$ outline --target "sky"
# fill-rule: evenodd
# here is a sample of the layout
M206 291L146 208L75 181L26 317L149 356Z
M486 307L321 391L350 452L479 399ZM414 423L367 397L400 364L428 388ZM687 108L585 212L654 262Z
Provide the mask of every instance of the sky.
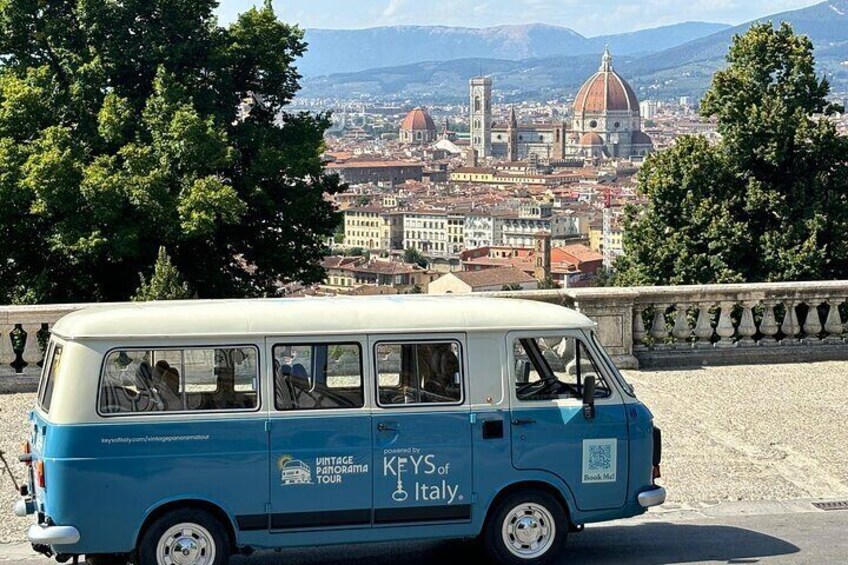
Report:
M333 0L274 0L273 4L279 16L288 23L296 23L305 28L328 28L343 29L393 25L437 25L479 27L525 23L543 23L568 27L588 37L599 35L631 31L687 21L702 21L738 24L762 17L815 4L822 0ZM219 15L221 23L228 23L239 13L255 4L262 4L262 0L220 0Z

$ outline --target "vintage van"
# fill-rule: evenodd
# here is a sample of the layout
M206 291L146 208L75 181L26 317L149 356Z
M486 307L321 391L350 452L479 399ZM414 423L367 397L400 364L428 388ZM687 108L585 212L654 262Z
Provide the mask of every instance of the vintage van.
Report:
M23 461L31 475L14 512L35 517L27 535L36 551L65 560L84 555L91 563L189 564L216 565L251 549L434 538L481 538L494 560L503 563L547 563L565 552L566 535L590 523L633 516L665 501L665 490L655 484L660 464L660 437L650 414L601 348L589 318L560 306L523 300L428 296L402 297L197 301L93 307L67 315L53 326Z

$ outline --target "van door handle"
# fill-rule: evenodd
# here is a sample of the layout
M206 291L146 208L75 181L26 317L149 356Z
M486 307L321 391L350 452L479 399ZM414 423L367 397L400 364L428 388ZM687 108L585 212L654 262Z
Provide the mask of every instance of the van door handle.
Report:
M399 427L381 422L377 424L377 430L381 432L397 432Z
M518 426L534 424L536 421L535 419L527 418L525 419L515 419L511 421L514 426Z

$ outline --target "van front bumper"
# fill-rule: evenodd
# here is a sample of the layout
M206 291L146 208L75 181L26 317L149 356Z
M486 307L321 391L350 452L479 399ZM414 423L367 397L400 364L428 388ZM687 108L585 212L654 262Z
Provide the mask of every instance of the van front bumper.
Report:
M32 544L49 546L54 545L69 545L77 543L80 539L80 534L76 527L70 526L46 526L34 524L27 530L27 538Z
M649 490L643 492L638 495L637 499L640 505L644 508L654 507L664 503L666 499L666 490L660 486L655 486Z

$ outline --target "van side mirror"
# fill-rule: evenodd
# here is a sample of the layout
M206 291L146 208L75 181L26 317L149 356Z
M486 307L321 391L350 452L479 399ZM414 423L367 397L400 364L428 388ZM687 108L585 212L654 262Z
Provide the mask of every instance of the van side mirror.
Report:
M583 414L585 419L594 419L595 415L595 408L594 403L596 380L594 376L586 376L583 381L582 395L583 407Z

